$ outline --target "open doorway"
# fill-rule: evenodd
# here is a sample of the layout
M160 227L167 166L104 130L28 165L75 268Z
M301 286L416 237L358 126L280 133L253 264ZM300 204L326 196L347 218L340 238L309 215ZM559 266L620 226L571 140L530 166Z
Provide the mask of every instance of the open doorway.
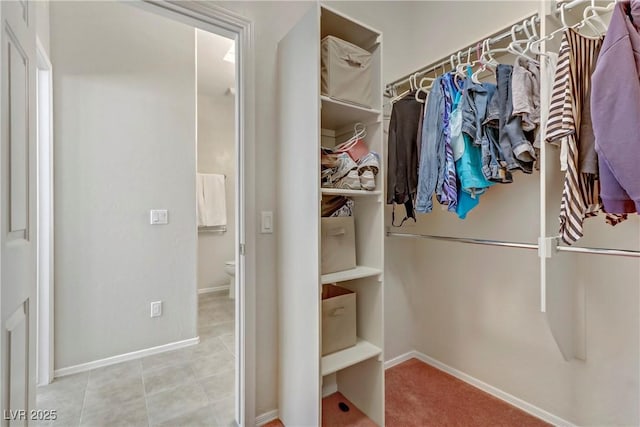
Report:
M234 397L236 341L235 303L236 285L236 186L237 152L236 117L235 40L206 31L196 29L197 133L197 170L198 264L198 332L202 345L216 349L218 367L211 367L214 374L207 381L215 399L227 402L226 406L219 404L219 413L224 410L233 415Z
M54 335L53 286L54 262L53 222L54 218L53 193L53 135L52 64L41 42L37 39L36 95L37 109L37 248L37 322L36 331L37 335L36 344L36 381L39 386L48 385L53 379L54 375L53 344Z
M246 201L253 192L246 190L245 163L251 152L245 144L250 134L246 118L245 81L249 81L244 64L248 23L216 11L186 13L186 8L159 2L154 4L106 2L62 2L51 4L52 61L56 67L53 82L55 125L56 259L55 292L55 358L53 383L38 389L37 408L55 410L62 425L164 424L188 425L203 420L213 425L253 424L252 350L253 336L251 290L244 277L251 277L251 263L247 263L243 247L252 239L253 226L246 227ZM226 175L225 189L232 196L224 232L232 238L231 251L221 262L220 270L236 295L222 294L232 320L199 325L200 320L213 320L203 303L198 317L198 295L211 296L197 290L197 195L196 162L204 156L197 156L196 28L230 37L234 84L225 88L234 133L226 170L211 171ZM236 261L233 275L224 274L225 262Z

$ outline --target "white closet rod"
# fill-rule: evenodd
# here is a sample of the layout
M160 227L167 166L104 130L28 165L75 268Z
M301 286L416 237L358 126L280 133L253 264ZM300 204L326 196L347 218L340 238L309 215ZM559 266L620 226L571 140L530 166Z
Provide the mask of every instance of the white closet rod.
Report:
M483 239L453 237L434 235L406 233L398 233L387 231L386 235L390 237L421 238L472 244L529 249L537 249L539 245L519 242L512 242ZM557 237L555 240L557 251L590 254L606 255L611 256L640 258L640 251L615 249L582 247L564 246L559 246Z
M482 239L466 238L453 237L421 234L403 233L396 233L387 231L386 235L393 237L416 238L421 238L445 241L473 244L506 247L528 249L538 249L538 244L533 244L518 242L511 242L491 240Z
M555 10L556 15L559 14L561 6L565 11L576 7L582 4L592 2L592 0L572 0L574 1L566 2L556 2L556 12Z
M450 66L450 56L444 58L436 63L428 65L414 72L404 76L386 85L385 90L385 96L392 97L394 88L400 85L408 83L411 77L416 74L423 76L424 75L438 70L443 67ZM489 43L493 45L513 36L511 30L515 25L511 25L505 31L496 33L489 37ZM463 59L469 55L470 49L472 54L474 54L478 43L471 44L458 51ZM514 30L516 34L524 31L524 28L522 24L516 24ZM537 13L529 16L524 20L530 21L535 15L535 23L539 24L540 20ZM524 22L521 19L519 23ZM485 40L488 38L484 38L481 40Z

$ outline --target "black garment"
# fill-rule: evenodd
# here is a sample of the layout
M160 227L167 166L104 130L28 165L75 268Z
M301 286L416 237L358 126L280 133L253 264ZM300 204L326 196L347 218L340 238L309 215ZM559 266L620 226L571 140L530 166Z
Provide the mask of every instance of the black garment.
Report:
M387 199L387 204L404 204L406 209L406 217L415 219L415 213L413 209L413 201L417 193L418 177L418 131L423 105L415 100L414 94L409 94L404 98L397 101L393 106L389 128L388 147Z

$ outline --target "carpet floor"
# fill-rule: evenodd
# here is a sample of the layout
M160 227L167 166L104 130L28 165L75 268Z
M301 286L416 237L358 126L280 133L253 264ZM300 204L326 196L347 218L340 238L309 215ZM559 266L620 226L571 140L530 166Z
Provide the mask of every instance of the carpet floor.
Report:
M385 419L387 427L411 427L452 426L497 427L501 426L540 427L549 425L541 420L473 386L416 359L411 359L385 371Z
M450 375L416 359L411 359L385 371L385 422L387 427L508 427L514 426L523 427L543 427L549 424ZM376 425L338 392L324 398L322 403L323 417L323 427L366 427ZM280 420L274 420L264 427L284 427ZM340 401L346 403L351 409L344 413L339 407Z

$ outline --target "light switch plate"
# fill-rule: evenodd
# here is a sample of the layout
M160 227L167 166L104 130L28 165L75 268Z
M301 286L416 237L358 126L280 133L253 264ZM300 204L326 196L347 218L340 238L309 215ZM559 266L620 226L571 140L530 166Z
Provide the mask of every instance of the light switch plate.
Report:
M153 209L155 210L150 210L150 224L153 225L161 225L168 224L168 212L165 208L165 210L161 210Z
M265 234L269 234L273 233L273 212L269 211L262 211L261 214L261 233Z
M162 314L162 301L154 301L156 302L151 302L151 308L150 317L160 317Z

